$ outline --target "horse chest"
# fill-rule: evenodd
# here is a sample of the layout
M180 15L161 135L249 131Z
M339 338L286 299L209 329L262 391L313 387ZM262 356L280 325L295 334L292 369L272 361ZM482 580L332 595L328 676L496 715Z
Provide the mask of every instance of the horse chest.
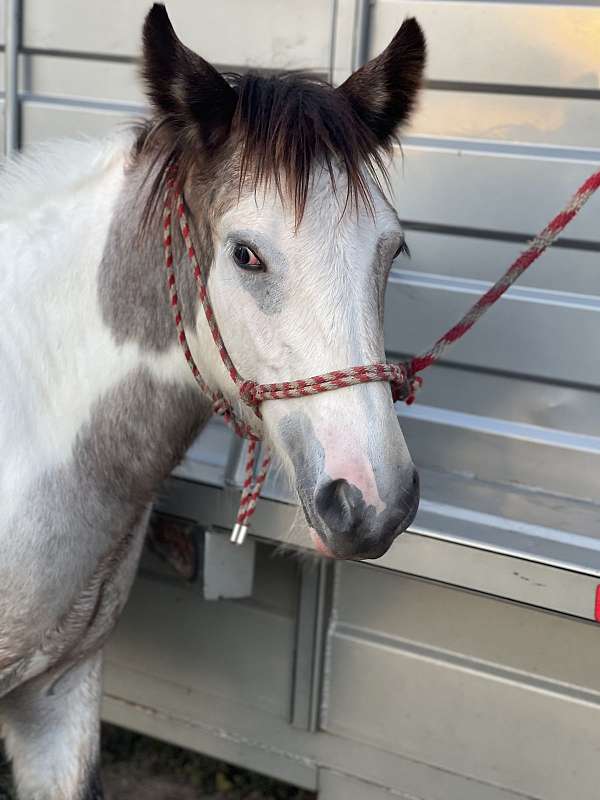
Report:
M34 648L39 651L35 661L58 658L66 647L84 647L87 641L98 641L110 629L125 598L141 544L141 523L159 482L179 460L209 411L195 388L158 381L151 370L141 367L131 372L91 407L87 420L76 433L67 459L38 473L21 495L18 509L0 523L0 540L3 550L0 581L10 601L0 606L0 650L10 662Z
M61 614L43 613L43 607L38 606L36 618L29 615L23 621L13 620L9 626L6 620L0 629L0 698L22 682L65 661L79 660L100 647L112 629L127 599L137 566L149 515L149 508L140 517L97 563L83 588L72 598L63 588L55 593L63 600L65 609Z

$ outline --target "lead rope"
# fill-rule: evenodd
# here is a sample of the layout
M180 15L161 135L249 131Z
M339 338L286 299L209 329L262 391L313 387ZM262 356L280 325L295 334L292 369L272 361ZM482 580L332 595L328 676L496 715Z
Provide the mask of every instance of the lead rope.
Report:
M567 204L551 221L543 230L528 243L526 250L522 252L506 271L471 307L459 321L441 337L434 344L429 350L410 361L410 370L414 375L436 362L450 345L464 336L483 315L555 240L573 219L600 186L600 169L583 183L571 198Z
M253 410L257 418L261 419L260 406L263 401L309 396L367 382L390 382L394 402L400 400L412 405L423 381L418 373L435 363L449 346L461 338L554 241L600 186L600 169L585 181L565 207L531 242L494 285L477 300L460 320L427 351L405 363L378 363L339 370L296 381L262 384L242 378L235 367L223 342L207 291L205 280L197 259L181 191L175 186L173 165L166 182L163 219L163 243L168 290L179 342L200 390L211 399L214 413L221 415L238 435L249 440L242 492L236 522L231 535L231 542L242 545L248 529L248 523L254 512L271 463L270 451L264 446L265 454L257 471L256 453L260 438L251 427L236 415L231 405L222 393L211 390L201 376L189 347L185 331L182 312L177 292L172 249L172 213L175 206L180 229L198 288L199 297L210 331L223 363L238 390L240 399Z

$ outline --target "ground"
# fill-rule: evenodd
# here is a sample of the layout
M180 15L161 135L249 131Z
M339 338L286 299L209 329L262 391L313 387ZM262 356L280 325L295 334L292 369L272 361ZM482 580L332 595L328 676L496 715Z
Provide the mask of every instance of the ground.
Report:
M317 800L315 795L231 766L204 756L111 726L104 726L103 735L102 770L107 800L218 800ZM13 800L8 767L3 761L0 765L0 800Z

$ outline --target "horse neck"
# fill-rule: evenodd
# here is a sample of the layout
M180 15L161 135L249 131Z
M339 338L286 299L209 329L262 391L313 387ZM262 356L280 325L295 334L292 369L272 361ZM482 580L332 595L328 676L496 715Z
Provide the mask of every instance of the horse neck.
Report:
M105 441L131 435L127 426L134 416L139 423L133 447L139 452L151 445L171 454L143 475L148 487L170 470L210 411L210 403L201 397L177 342L174 322L170 317L161 251L161 225L152 226L147 237L138 237L141 214L139 173L129 167L131 142L118 144L96 173L75 183L0 232L0 250L10 263L0 295L6 299L5 329L8 334L0 345L0 384L7 425L0 424L0 443L21 464L24 444L35 457L22 468L21 482L63 460L99 414L112 420L101 432ZM193 313L193 295L183 277L183 299L188 319ZM106 458L127 467L125 454L109 449ZM155 403L143 402L150 392Z

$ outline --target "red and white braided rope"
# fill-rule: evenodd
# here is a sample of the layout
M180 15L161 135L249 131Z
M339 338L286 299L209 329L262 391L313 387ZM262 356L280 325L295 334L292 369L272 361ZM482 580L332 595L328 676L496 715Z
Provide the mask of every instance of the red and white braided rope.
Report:
M212 401L213 410L233 426L237 434L249 440L243 487L236 523L232 533L232 541L240 545L244 541L249 520L253 514L269 469L271 459L267 447L259 469L256 475L256 455L259 437L250 426L238 417L225 397L210 388L201 376L189 347L185 331L182 312L177 292L172 249L172 207L176 209L180 229L198 288L199 298L213 339L223 362L244 403L251 407L260 419L260 404L266 400L276 400L310 396L358 384L381 381L390 383L393 399L412 403L423 380L417 373L436 362L449 346L462 337L544 251L548 248L600 186L600 169L580 187L565 207L530 243L504 274L467 312L458 323L437 340L431 349L405 363L380 363L358 366L288 382L261 384L242 378L234 365L221 336L192 240L183 197L170 176L165 192L163 222L163 243L168 290L179 342L198 386Z
M555 240L600 186L600 169L585 181L571 198L563 210L557 214L541 232L531 240L526 248L489 290L484 293L455 325L436 341L432 348L410 361L409 371L414 375L437 361L448 347L467 333L470 329L483 315Z
M254 439L249 442L245 470L245 474L236 522L231 535L231 542L238 544L243 543L247 530L247 523L254 512L270 467L271 459L269 451L265 447L265 455L262 460L258 474L255 477L256 453L258 446L258 442Z

